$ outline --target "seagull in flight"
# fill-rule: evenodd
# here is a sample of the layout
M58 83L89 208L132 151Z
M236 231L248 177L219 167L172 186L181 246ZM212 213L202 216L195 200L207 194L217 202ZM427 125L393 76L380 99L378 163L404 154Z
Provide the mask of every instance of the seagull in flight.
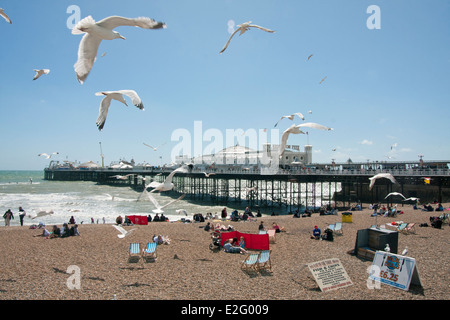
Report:
M319 84L322 84L325 80L327 77L326 75L320 82Z
M174 200L173 200L162 206L158 203L156 199L152 196L153 195L145 190L144 191L147 195L156 208L151 211L156 214L160 214L164 212L162 209L184 198L185 196L185 194Z
M209 173L203 172L206 178L207 176L207 178L210 177L211 175L215 175L215 173Z
M184 209L178 209L175 211L179 214L183 214L181 213L185 214L186 217L188 214L186 210Z
M323 125L311 122L306 122L308 123L303 123L299 125L297 125L298 128L307 127L323 130L328 131L333 130L333 128L327 127Z
M72 34L77 35L85 33L80 43L78 51L78 59L74 66L78 81L83 84L90 72L96 59L98 49L102 40L125 39L121 34L112 30L115 28L121 26L133 26L148 29L156 29L167 28L166 24L162 22L158 22L148 17L128 18L117 16L111 16L97 22L90 15L77 23L72 30Z
M276 31L265 28L262 27L257 25L251 24L251 21L249 21L244 23L236 26L239 27L233 32L227 42L223 48L220 52L221 53L223 53L227 48L231 40L236 33L240 31L240 35L244 34L246 31L250 30L251 27L257 28L270 33L274 33Z
M39 155L37 156L42 156L48 158L46 159L50 159L54 154L59 154L59 152L53 152L53 153L49 155L50 154L44 153L37 154Z
M119 238L124 238L132 233L132 231L136 230L136 228L129 230L128 231L123 228L122 226L118 225L113 225L113 227L117 229L121 234L117 235Z
M48 69L38 69L40 70L35 69L34 70L36 73L33 79L34 80L38 79L38 78L44 74L47 74L51 71Z
M310 59L313 55L314 54L310 54L307 59L308 62Z
M393 175L389 173L380 173L374 176L369 178L370 182L369 189L370 191L372 189L374 184L377 179L384 178L388 179L393 183L397 183L397 182Z
M4 12L4 9L0 8L0 16L2 16L8 23L12 24L12 22L8 15Z
M34 219L36 218L45 216L50 215L54 213L51 209L50 211L40 211L36 214L37 215L31 218Z
M302 120L306 120L305 119L302 113L292 113L294 114L282 116L274 126L275 128L281 120L285 118L288 118L289 120L293 120L296 115L302 119Z
M125 175L114 175L109 177L113 178L114 177L119 180L126 180L129 176L133 176L135 174L129 174Z
M144 187L144 191L140 194L137 200L138 201L139 201L142 195L147 192L146 189L150 187L151 188L155 188L149 192L152 193L158 191L160 192L165 191L169 191L173 189L174 185L172 182L173 176L178 172L186 172L186 170L183 166L172 171L167 177L164 182L160 183L160 182L153 181Z
M285 150L288 138L290 134L305 134L305 132L301 131L297 125L293 124L293 125L284 131L281 138L281 142L279 152L279 154L280 158L283 154Z
M397 195L403 197L401 198L406 199L401 193L397 192L392 192L388 194L385 198L386 199L391 196L393 195Z
M99 130L102 130L104 126L110 105L112 99L119 101L128 106L123 96L124 95L128 96L132 101L133 105L142 110L145 110L142 102L136 91L132 90L119 90L117 91L104 91L95 93L96 96L100 96L104 95L105 96L101 102L99 110L99 114L96 123Z
M154 147L145 143L143 143L144 145L151 148L155 151L157 151L160 147L164 145L165 143L162 144L157 147Z

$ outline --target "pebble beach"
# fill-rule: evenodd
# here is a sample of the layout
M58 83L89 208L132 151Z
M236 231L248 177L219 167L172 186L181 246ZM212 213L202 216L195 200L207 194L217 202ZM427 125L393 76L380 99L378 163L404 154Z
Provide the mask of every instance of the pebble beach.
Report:
M403 213L394 218L379 216L376 220L367 204L362 211L353 211L352 223L343 223L343 235L335 234L333 242L309 239L315 225L324 230L328 224L342 221L342 215L321 215L314 213L311 217L295 218L289 215L277 216L264 216L253 221L240 222L220 221L224 226L232 225L236 231L247 233L257 233L261 220L267 228L276 222L287 231L276 234L275 243L270 243L272 271L250 272L243 271L240 267L245 255L210 250L211 239L210 234L202 229L207 223L152 222L147 225L129 226L125 229L135 229L130 235L122 239L118 238L118 231L109 224L81 224L78 229L81 235L65 238L47 239L37 236L43 231L23 226L0 227L0 240L2 244L0 267L0 300L243 300L448 300L450 288L450 256L449 243L450 227L445 223L441 229L418 226L423 223L430 225L429 218L443 213L417 210L408 205L398 207ZM407 245L409 251L408 256L415 258L422 286L411 286L407 292L384 284L377 289L369 289L367 285L368 269L373 262L352 255L357 231L375 224L387 224L393 221L416 222L415 233L409 234L400 233L398 241L399 254ZM308 268L302 269L302 265L330 258L339 258L353 284L347 287L322 293ZM170 238L170 244L158 245L156 262L128 262L130 242L148 243L156 233ZM67 273L71 266L77 266L81 276L79 288L69 288L67 282L72 273ZM443 204L446 209L450 204Z

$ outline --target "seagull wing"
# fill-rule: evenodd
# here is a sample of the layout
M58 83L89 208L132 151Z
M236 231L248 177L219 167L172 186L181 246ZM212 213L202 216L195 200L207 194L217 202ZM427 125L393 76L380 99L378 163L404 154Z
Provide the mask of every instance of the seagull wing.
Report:
M316 123L308 122L309 123L304 123L297 126L300 127L308 127L317 129L326 130L332 130L332 128L327 127L323 125L321 125Z
M97 125L99 130L102 130L104 126L108 112L110 106L111 100L112 99L110 95L106 94L104 98L102 99L99 110L99 114L96 123ZM100 95L103 93L96 93L96 95Z
M91 70L96 59L98 49L102 39L94 35L86 33L83 37L80 43L78 53L78 59L74 66L78 81L82 84L85 80L89 74Z
M144 110L144 107L142 102L136 91L132 90L120 90L116 92L126 95L132 100L133 105L134 105L139 108L139 109Z
M144 145L151 148L156 151L157 148L154 147L145 143L143 143Z
M41 153L37 155L40 156L45 156L47 159L50 158L50 157L51 156L46 153Z
M176 199L175 199L160 207L159 209L162 209L182 199L186 196L185 195L184 193L183 195Z
M104 28L111 29L111 30L119 26L134 26L146 29L154 29L167 28L166 24L162 22L158 22L150 18L146 17L130 18L126 18L118 16L111 16L97 22L97 25Z
M175 175L176 172L184 171L185 170L181 167L179 168L178 168L171 172L166 179L164 183L171 183L174 175Z
M304 132L299 129L299 127L294 124L293 125L284 131L281 138L281 142L279 152L280 156L282 156L287 143L288 138L290 134L304 134Z
M268 29L257 25L249 24L248 27L254 27L262 30L268 32L273 33L276 31Z
M148 196L149 199L153 204L157 210L158 211L160 211L162 207L161 207L157 201L151 194L152 193L150 193L145 190L144 189L144 193Z
M122 235L125 235L127 232L124 228L118 225L113 225L113 227L119 231Z
M223 53L227 48L232 38L240 29L239 27L238 29L237 29L232 33L227 42L223 48L220 52L221 53Z
M12 24L12 22L8 15L3 11L4 10L0 8L0 16L2 16L8 23Z
M305 119L302 113L295 113L295 115L296 115L302 119L302 120L306 120Z

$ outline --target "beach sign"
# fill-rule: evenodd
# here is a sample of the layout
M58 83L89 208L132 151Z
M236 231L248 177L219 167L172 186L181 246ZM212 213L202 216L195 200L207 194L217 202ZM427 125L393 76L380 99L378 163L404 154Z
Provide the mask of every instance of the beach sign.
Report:
M383 251L376 251L373 261L370 276L369 274L369 279L395 287L404 290L408 291L411 283L417 285L422 286L417 268L415 259L410 257L390 253Z
M322 292L327 292L333 290L338 289L349 286L353 284L351 280L345 270L339 259L334 258L324 260L307 264L309 269L313 275Z

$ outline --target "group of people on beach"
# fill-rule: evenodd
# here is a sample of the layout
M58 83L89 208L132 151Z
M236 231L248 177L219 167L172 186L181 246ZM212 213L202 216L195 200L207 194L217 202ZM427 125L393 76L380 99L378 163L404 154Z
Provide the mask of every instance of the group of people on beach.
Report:
M10 208L4 213L3 217L5 220L5 226L10 226L10 223L13 218L14 220L14 215ZM20 225L23 226L23 220L26 215L26 214L25 210L21 207L19 207L19 213Z
M65 222L61 228L60 229L57 225L53 225L52 231L50 232L46 229L44 224L39 224L38 228L43 230L41 234L35 235L35 237L43 237L46 239L60 238L64 238L72 236L80 236L80 234L78 230L78 225L76 224L69 228L69 225Z

